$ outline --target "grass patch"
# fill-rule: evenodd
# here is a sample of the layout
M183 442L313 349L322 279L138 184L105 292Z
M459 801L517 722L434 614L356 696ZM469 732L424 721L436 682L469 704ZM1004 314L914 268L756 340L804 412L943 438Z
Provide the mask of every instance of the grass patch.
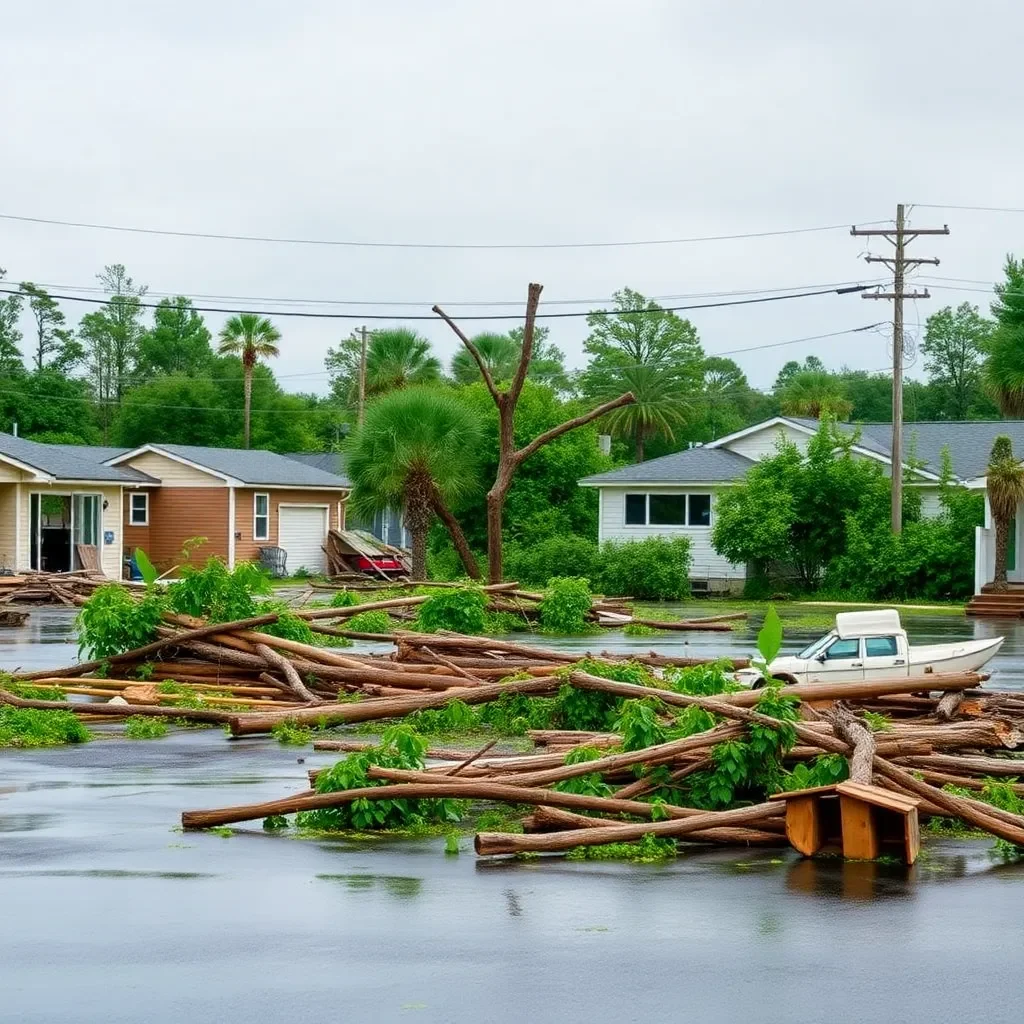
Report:
M271 732L281 745L306 746L311 740L311 730L290 719L286 719L274 725Z
M144 740L160 738L167 734L167 724L162 718L136 715L126 718L125 723L125 737L134 740Z
M43 710L19 708L3 705L0 709L0 747L34 748L87 742L92 735L72 712L59 710Z

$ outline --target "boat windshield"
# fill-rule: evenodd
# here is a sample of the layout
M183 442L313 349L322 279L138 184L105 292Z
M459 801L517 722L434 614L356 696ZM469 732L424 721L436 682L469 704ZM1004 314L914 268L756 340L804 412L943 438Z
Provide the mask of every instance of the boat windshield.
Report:
M836 636L831 632L817 640L797 655L798 659L807 660L811 659L816 655Z

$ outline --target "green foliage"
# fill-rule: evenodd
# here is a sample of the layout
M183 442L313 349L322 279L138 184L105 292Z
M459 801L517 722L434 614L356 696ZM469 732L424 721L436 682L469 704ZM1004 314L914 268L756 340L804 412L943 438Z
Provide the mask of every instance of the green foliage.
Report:
M67 697L63 690L55 687L42 687L26 684L14 683L4 674L0 679L0 688L13 695L23 699L57 701L65 701Z
M139 715L129 716L125 721L125 738L136 740L144 740L160 738L167 734L167 722L161 718Z
M271 815L263 819L263 829L266 831L278 831L288 828L288 821L286 817L282 815Z
M519 581L523 584L544 587L553 576L574 575L590 579L598 579L600 574L600 559L597 545L590 538L571 534L556 534L535 542L528 539L507 543L504 550L505 578Z
M661 838L651 833L646 833L638 843L615 843L574 848L566 853L566 859L575 861L594 860L598 861L609 860L626 860L638 863L654 863L675 858L679 854L676 840L669 838Z
M330 606L335 608L344 607L350 607L358 604L359 602L355 594L347 589L343 589L333 595L330 602Z
M757 644L759 655L766 665L771 663L778 655L782 645L783 631L781 620L773 605L769 605L761 628L758 633Z
M981 358L992 332L993 324L980 315L976 306L964 302L954 310L947 306L928 317L921 349L925 356L925 366L932 383L943 400L951 420L966 420L977 406L981 393Z
M784 773L781 780L781 790L792 791L832 785L845 780L848 776L848 764L846 758L837 754L822 754L811 763L801 762L797 763L790 772Z
M220 558L210 557L202 567L184 564L178 572L179 579L168 587L168 595L171 606L176 612L206 619L212 622L229 622L253 617L261 612L254 598L272 593L271 581L265 570L253 563L241 562L231 571Z
M457 832L448 832L445 838L445 855L458 855L460 851L460 838Z
M313 632L307 620L298 617L285 606L268 602L260 607L259 612L279 611L279 619L275 622L257 627L257 631L283 639L311 645L322 644L330 638L323 634L317 634Z
M485 616L487 597L481 590L473 588L452 588L441 590L421 605L419 609L417 624L419 628L426 632L451 631L478 636L484 632L486 623Z
M529 632L533 625L523 615L510 612L488 612L485 616L485 634L491 637L514 632Z
M130 390L118 408L110 428L112 440L126 448L154 442L200 445L224 444L236 435L236 412L227 406L221 390L216 382L206 375L196 376L180 373L156 376L137 385Z
M1005 281L995 286L997 299L991 308L996 322L994 329L984 342L986 357L982 372L985 386L995 399L1003 416L1017 418L1024 416L1024 261L1008 254L1004 269Z
M588 579L572 576L570 577L553 577L549 580L546 594L540 606L540 620L544 632L563 635L577 635L594 631L594 626L585 619L592 607L592 598Z
M160 624L166 605L164 596L152 592L137 602L128 591L117 583L111 583L98 588L82 607L76 620L80 651L95 659L102 659L147 645L156 639L156 628Z
M600 586L604 593L650 600L672 600L687 597L690 591L689 576L691 561L691 545L688 537L661 538L651 537L640 541L618 542L609 541L602 546L600 561Z
M642 700L627 700L623 702L617 719L614 724L614 730L622 735L622 748L626 751L639 750L665 742L666 738L666 730L659 716L663 710L661 702L655 698L647 698Z
M87 742L92 735L72 712L60 710L45 710L18 708L7 705L0 705L0 747L33 748Z
M143 580L147 586L151 586L155 584L160 574L148 557L143 549L137 548L134 552L134 560Z
M300 827L329 831L352 829L378 829L399 828L434 823L458 822L463 811L457 801L446 799L400 799L376 800L358 799L342 806L303 812L296 817ZM317 776L316 792L323 793L365 788L380 785L382 781L370 779L367 774L369 767L382 767L409 770L422 770L427 746L426 741L407 726L399 725L385 731L378 746L352 755Z
M419 733L436 734L466 732L474 731L479 728L480 722L479 713L477 709L456 699L437 709L423 709L416 711L405 717L404 722Z
M892 723L890 717L882 713L868 711L864 711L862 715L863 719L873 732L884 732L892 730Z
M345 622L345 628L355 632L382 634L390 633L396 624L389 614L383 608L359 613L353 616Z
M566 729L586 731L610 731L618 715L623 699L601 691L583 690L565 683L560 689L557 697L559 718Z
M733 669L730 661L724 660L688 667L667 667L663 673L664 679L670 688L682 693L698 696L713 696L724 693L737 691L741 688L732 676Z
M285 719L275 724L271 731L273 736L281 745L304 746L310 742L312 733L309 728L291 719Z
M717 721L711 713L697 706L692 706L682 710L675 718L676 725L672 731L674 737L681 738L707 731L715 727Z
M498 734L511 736L524 735L529 729L546 729L555 727L560 715L559 703L553 698L531 697L524 694L505 692L497 700L481 706L479 712L481 723L493 728Z
M626 624L623 629L624 635L629 636L645 637L657 635L666 632L663 630L659 630L655 628L641 623L632 622Z
M595 772L559 781L553 787L556 791L593 796L610 796L612 792L612 787L603 781L600 774ZM591 746L582 746L569 751L565 756L564 761L565 765L574 765L599 760L603 755L599 749Z

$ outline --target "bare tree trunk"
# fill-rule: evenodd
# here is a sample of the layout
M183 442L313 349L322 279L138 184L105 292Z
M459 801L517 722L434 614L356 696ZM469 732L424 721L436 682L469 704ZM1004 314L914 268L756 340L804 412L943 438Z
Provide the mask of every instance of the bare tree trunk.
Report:
M253 367L247 360L244 364L244 448L248 449L250 445L251 401L252 387Z
M499 391L485 361L474 344L439 306L435 305L432 310L446 321L474 358L498 411L499 421L499 455L496 479L486 498L488 535L488 575L491 583L501 582L503 570L502 529L503 507L517 467L541 447L565 433L596 419L615 408L632 403L635 399L632 393L627 393L587 413L572 419L539 435L521 449L516 450L514 431L515 412L526 377L533 351L535 321L543 285L530 283L528 292L522 350L516 373L507 391Z
M435 514L441 519L445 526L467 574L472 579L480 579L480 568L458 521L434 488L432 503Z
M995 543L993 589L999 591L1004 591L1008 590L1007 573L1007 566L1010 522L1002 517L994 517L995 535Z
M412 575L414 579L427 579L426 558L426 542L427 530L420 528L410 529L412 540Z
M635 435L635 463L643 463L645 456L645 440L642 427L637 427Z

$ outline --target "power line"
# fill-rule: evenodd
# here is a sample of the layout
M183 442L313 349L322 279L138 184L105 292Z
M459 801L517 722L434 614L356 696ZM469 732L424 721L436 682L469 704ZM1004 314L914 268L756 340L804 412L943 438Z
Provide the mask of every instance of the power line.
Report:
M507 250L565 249L655 246L719 241L740 240L824 232L845 229L848 224L836 224L764 231L677 238L616 241L546 243L443 243L366 241L267 236L162 229L37 217L0 213L0 219L27 223L148 235L265 243L389 249ZM887 221L873 221L865 223L880 224Z
M619 310L609 309L573 312L537 313L537 319L583 318L596 315L613 316L643 315L757 304L833 294L839 295L865 291L870 285L858 284L837 288L828 288L784 294L697 304L681 305L638 310ZM265 316L336 320L380 320L404 322L423 321L437 321L436 315L400 315L361 313L317 312L285 309L265 310L201 306L191 306L196 312L233 314L254 313ZM487 321L522 320L522 314L473 314L458 317L464 321ZM114 300L50 293L50 297L57 300L97 305L111 305ZM138 298L121 296L124 300L132 302L143 308L157 308L159 303L145 302ZM20 289L0 288L0 294L23 295Z
M913 204L916 208L981 212L1018 213L1024 213L1024 208L1013 208L986 206L942 204Z

